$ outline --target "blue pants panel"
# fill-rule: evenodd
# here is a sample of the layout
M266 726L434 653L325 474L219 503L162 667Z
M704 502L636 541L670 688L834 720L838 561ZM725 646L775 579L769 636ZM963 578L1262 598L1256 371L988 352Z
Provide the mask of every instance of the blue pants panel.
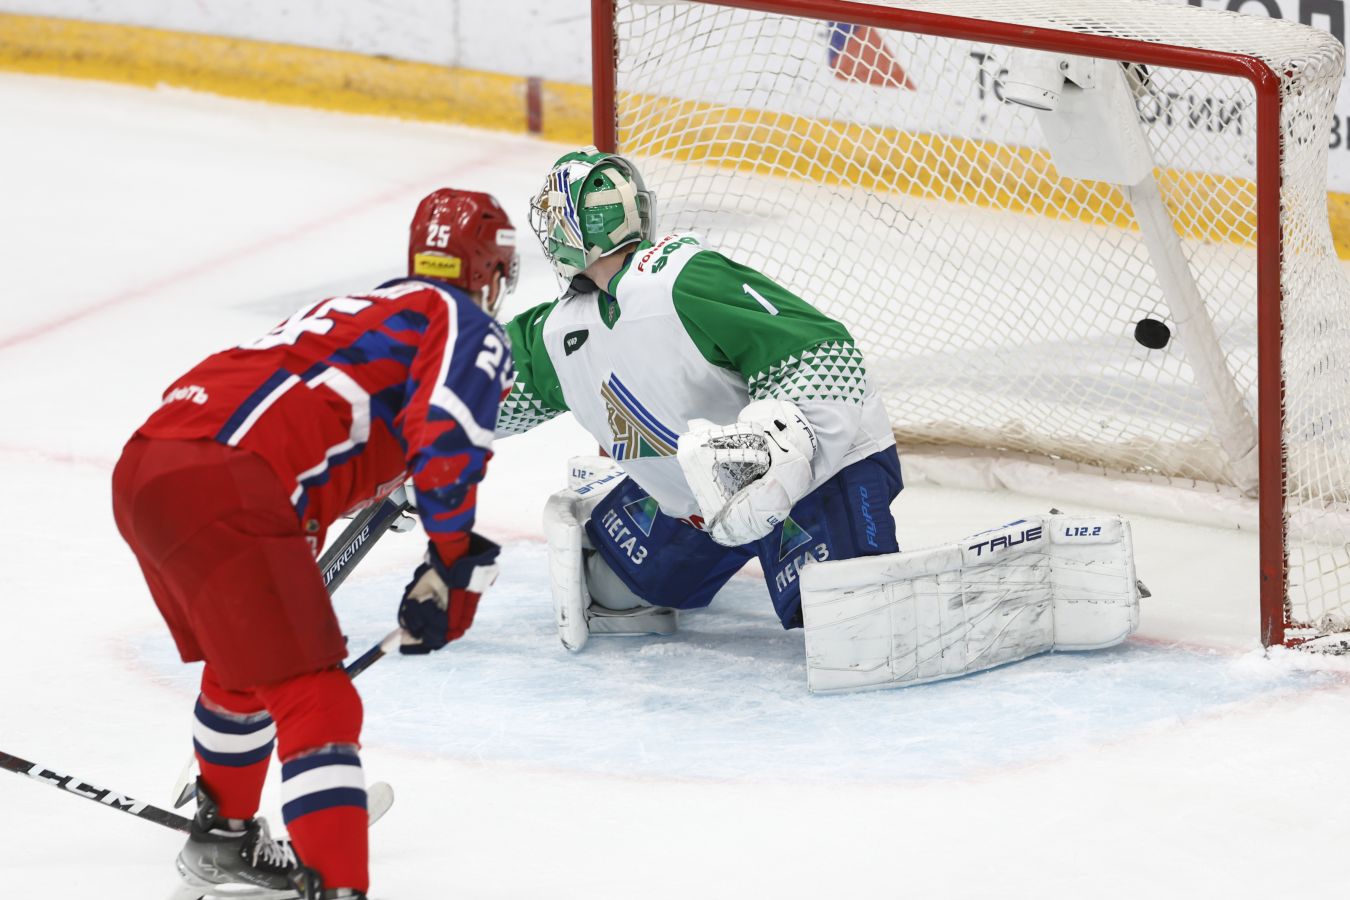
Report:
M797 574L802 566L812 561L841 560L898 552L890 505L902 488L898 456L894 449L880 452L845 468L797 503L784 523L754 544L772 600L784 628L801 627L800 590Z
M811 560L846 559L896 552L895 525L889 507L902 488L898 454L889 448L845 468L798 503L784 522L757 542L734 548L721 547L703 532L660 512L657 503L631 479L626 479L598 504L586 526L590 540L608 565L635 594L652 604L683 609L706 607L729 578L753 556L760 559L774 607L784 628L801 627L800 590L796 572Z
M608 565L633 592L649 603L681 609L706 607L726 581L754 555L751 548L726 548L716 543L705 533L680 520L660 513L658 503L630 478L624 478L595 508L585 526L590 541Z

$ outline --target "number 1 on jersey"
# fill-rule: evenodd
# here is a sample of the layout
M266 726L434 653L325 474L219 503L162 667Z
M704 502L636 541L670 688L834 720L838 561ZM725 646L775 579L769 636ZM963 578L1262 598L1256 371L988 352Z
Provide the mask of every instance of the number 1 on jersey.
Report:
M743 291L754 299L771 315L778 315L779 311L776 307L748 284L743 284Z

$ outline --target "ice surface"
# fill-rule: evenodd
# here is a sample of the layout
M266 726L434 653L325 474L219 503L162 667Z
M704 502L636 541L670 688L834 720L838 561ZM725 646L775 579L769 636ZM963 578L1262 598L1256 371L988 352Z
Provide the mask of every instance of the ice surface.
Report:
M501 443L482 497L481 529L505 543L502 574L466 639L429 658L387 658L362 676L367 777L392 781L400 799L371 837L375 898L1004 897L1343 897L1335 865L1350 840L1350 823L1336 811L1350 729L1350 676L1333 662L1256 650L1255 535L1133 516L1139 571L1152 588L1138 637L1107 653L1051 655L951 683L853 696L813 697L806 692L801 634L780 630L754 572L739 575L709 610L686 614L672 639L596 638L581 655L566 654L553 636L538 515L569 454L591 451L593 443L565 418ZM196 668L179 663L109 515L108 477L121 445L172 379L206 353L262 332L302 303L398 273L412 207L429 189L450 183L495 192L523 230L526 199L561 148L526 138L245 103L180 92L0 75L8 137L0 143L0 249L6 299L0 305L0 572L0 748L163 806L187 753ZM141 898L167 895L177 835L7 775L0 776L0 884L6 896ZM896 506L902 547L948 540L1063 501L911 485ZM357 651L384 635L420 547L415 535L388 535L341 589L335 604ZM536 247L525 240L522 284L507 313L550 298L555 284Z
M504 573L475 624L475 641L464 641L427 665L417 658L383 662L360 680L367 707L366 739L468 761L494 760L577 772L637 776L653 773L689 780L798 779L855 781L944 779L1043 761L1165 725L1335 683L1332 674L1247 665L1246 658L1135 641L1107 652L1043 656L999 671L879 698L866 694L813 697L806 692L801 633L782 631L758 579L737 578L709 610L682 613L681 633L669 639L599 638L578 656L560 653L546 587L547 557L543 543L519 541L500 560ZM401 573L370 578L339 604L354 649L374 645L389 629L388 610L377 598L398 596L407 577ZM180 684L187 700L196 684L166 638L157 632L133 644L132 653L149 669Z

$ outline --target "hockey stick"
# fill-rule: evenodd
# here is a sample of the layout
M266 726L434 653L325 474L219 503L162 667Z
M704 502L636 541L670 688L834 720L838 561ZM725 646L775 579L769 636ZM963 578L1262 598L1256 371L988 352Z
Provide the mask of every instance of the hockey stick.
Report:
M72 794L181 832L188 832L190 820L172 812L92 784L6 753L0 751L0 767L67 791Z
M387 499L358 515L319 562L330 594L343 581L353 565L367 554L377 538L391 528L405 511L411 508L401 487ZM10 771L65 790L70 793L177 831L188 833L191 820L175 813L82 780L0 750L0 767ZM353 678L399 645L402 629L396 629L352 662L345 670ZM378 792L379 801L371 804L372 822L385 812L392 801L392 794L385 784ZM182 798L177 806L184 805L186 792L181 786L174 794ZM195 754L181 780L188 782Z
M190 829L190 819L172 812L92 784L7 753L0 751L0 767L61 789L78 796L179 832L188 833ZM372 825L388 811L393 801L393 790L386 782L374 782L367 790L368 822ZM366 656L382 646L377 644Z
M405 488L400 487L379 504L375 504L358 514L320 558L318 564L325 585L330 595L343 583L352 568L373 548L375 541L398 523L401 515L412 508L407 498Z
M401 627L391 632L360 656L344 667L345 671L350 678L354 679L381 658L397 649L401 642L404 633Z

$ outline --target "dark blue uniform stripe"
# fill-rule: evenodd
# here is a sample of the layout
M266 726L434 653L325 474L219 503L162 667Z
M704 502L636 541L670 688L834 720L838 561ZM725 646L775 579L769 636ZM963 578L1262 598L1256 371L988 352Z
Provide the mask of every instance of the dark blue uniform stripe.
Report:
M629 411L634 413L640 423L645 424L657 436L674 445L678 443L678 435L672 430L655 418L623 384L616 375L612 375L610 381L614 388L616 395L629 406Z
M354 751L346 750L330 750L322 752L310 754L283 763L282 774L283 780L295 777L307 771L324 766L333 765L349 765L360 767L361 763L358 755Z
M413 310L403 310L388 317L382 325L391 331L412 331L420 334L425 331L429 323L429 318Z
M291 377L291 373L284 369L278 369L240 404L216 435L214 440L225 443L243 423L259 404L287 379Z
M367 808L367 795L365 789L353 788L334 788L309 794L284 804L282 808L284 822L289 823L303 815L325 809L343 806L357 807L363 810Z
M266 759L271 755L275 741L269 740L265 745L250 751L238 753L211 751L194 739L194 747L196 752L202 760L213 765L228 767L245 767L259 762Z
M248 735L264 730L273 724L272 718L264 713L259 715L255 718L251 716L245 721L238 718L228 718L211 710L199 699L194 711L195 717L213 731L226 734L239 735Z

